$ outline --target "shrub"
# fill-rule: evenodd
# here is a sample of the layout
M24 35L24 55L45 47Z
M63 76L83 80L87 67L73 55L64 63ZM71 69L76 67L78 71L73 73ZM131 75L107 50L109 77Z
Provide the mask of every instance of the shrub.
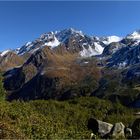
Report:
M137 118L134 122L132 126L133 138L135 139L139 139L140 137L140 117L138 120Z
M45 100L39 100L26 102L18 101L8 102L6 101L0 102L0 130L2 130L2 134L0 136L1 139L11 139L9 138L17 139L15 138L24 139L22 138L29 139L89 139L91 131L88 130L87 126L89 118L93 117L97 119L113 123L120 121L125 122L126 125L129 125L134 119L132 116L134 110L125 107L119 104L114 104L109 101L103 100L93 97L82 97L65 101Z
M6 94L6 93L3 87L3 78L0 74L0 101L5 100Z

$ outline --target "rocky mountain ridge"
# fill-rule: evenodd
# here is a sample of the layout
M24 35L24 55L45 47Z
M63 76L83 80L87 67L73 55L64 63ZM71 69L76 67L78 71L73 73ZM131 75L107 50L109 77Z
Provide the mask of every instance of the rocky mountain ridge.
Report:
M130 34L123 38L114 36L106 37L94 37L86 35L80 31L77 31L71 28L60 31L45 33L39 38L34 41L27 43L20 48L16 49L12 51L5 51L0 54L0 67L2 68L6 61L13 63L11 65L9 64L2 70L5 71L4 76L4 86L8 93L7 97L9 100L18 99L30 100L35 99L55 99L62 100L69 99L82 96L96 96L102 98L107 98L113 101L120 100L124 104L128 106L139 102L140 97L139 90L139 81L140 74L139 69L140 57L139 58L140 37L139 39L140 34L138 30ZM125 92L131 89L134 93L134 95L129 96L131 94ZM9 60L20 60L20 63L15 61L7 61ZM123 100L127 98L127 101Z
M33 53L39 49L43 48L44 46L48 46L52 49L60 45L65 44L65 47L68 49L75 49L75 47L71 48L69 45L69 43L73 43L74 47L78 42L78 46L76 47L79 47L81 51L85 49L88 45L89 47L88 51L92 53L92 51L95 51L93 54L93 55L97 55L102 53L103 49L107 43L108 44L109 44L113 42L117 42L121 40L121 38L116 36L104 37L98 38L100 37L95 37L89 36L85 34L81 31L78 31L72 28L68 28L70 29L66 29L59 31L50 32L42 34L40 37L33 41L29 42L28 42L20 48L18 48L14 50L8 50L1 53L1 57L2 56L11 51L12 51L19 55L23 55L26 53ZM85 56L88 57L88 56L89 55ZM95 47L95 50L94 49Z

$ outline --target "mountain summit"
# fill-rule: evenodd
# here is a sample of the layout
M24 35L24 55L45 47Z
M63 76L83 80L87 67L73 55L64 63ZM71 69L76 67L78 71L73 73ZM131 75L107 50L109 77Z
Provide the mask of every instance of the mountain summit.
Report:
M79 31L72 28L68 28L70 29L66 29L59 31L49 32L41 35L39 38L34 41L28 42L19 49L16 49L16 53L19 55L23 55L27 53L33 53L38 50L45 47L46 46L51 47L49 48L54 49L59 46L65 46L65 50L66 49L71 52L75 52L80 54L81 56L86 57L94 55L98 55L102 53L103 52L104 44L100 40L96 40L95 38L89 36L82 33L82 31Z
M51 48L52 49L56 49L56 47L64 47L62 48L70 52L77 53L82 57L89 57L98 55L102 54L105 47L106 46L113 42L118 42L123 39L117 36L101 37L102 38L89 36L85 34L81 31L79 31L73 28L69 28L59 31L53 31L46 33L43 34L38 38L36 40L25 43L23 46L12 51L15 53L20 56L30 55L39 50L47 46ZM1 55L3 55L12 50L8 50L1 53Z
M132 33L128 35L127 36L128 39L140 40L140 30L136 30L138 31L135 31Z

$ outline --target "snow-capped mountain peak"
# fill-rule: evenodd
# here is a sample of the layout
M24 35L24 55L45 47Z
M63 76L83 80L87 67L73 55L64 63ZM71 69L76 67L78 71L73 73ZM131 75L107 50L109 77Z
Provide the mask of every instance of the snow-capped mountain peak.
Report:
M22 47L14 50L18 55L23 55L27 53L31 54L45 47L51 47L49 48L53 50L53 49L62 45L66 48L65 49L71 52L75 52L80 54L81 56L88 57L102 54L103 51L106 46L113 42L118 42L123 39L122 38L117 36L99 37L95 36L95 37L84 34L82 31L77 30L73 28L67 28L69 29L65 29L58 31L54 31L48 32L43 34L38 38L36 40L25 43Z
M19 49L14 50L16 51L18 55L24 55L26 53L33 53L38 50L48 46L49 47L52 49L62 44L63 44L68 47L71 47L68 49L73 49L71 48L80 50L79 49L83 47L82 46L86 44L86 46L91 46L91 47L94 51L95 47L95 46L98 46L100 47L100 48L98 48L96 47L96 48L95 52L98 52L93 54L94 55L102 53L98 51L101 50L102 45L101 48L99 43L99 46L98 44L98 43L95 45L94 43L95 41L98 42L101 42L100 41L92 37L86 35L81 31L77 30L73 28L69 28L59 31L53 31L46 33L42 34L39 38L34 41L30 42L28 42ZM75 47L79 47L77 49ZM68 44L70 43L71 45ZM75 46L72 46L73 45Z
M76 33L82 36L83 36L83 33L80 29L80 31L73 29L75 28L69 28L71 29L67 29L69 30L73 33L72 34Z
M82 31L77 30L73 28L70 28L66 29L59 31L55 34L56 37L60 42L65 43L66 42L68 38L73 37L71 36L75 37L79 36L84 37L84 35Z
M59 31L53 31L46 33L42 34L39 38L32 42L28 42L19 49L14 50L16 51L18 55L24 55L26 52L31 53L36 51L34 50L37 50L46 46L50 47L52 49L60 45L60 44L64 44L67 43L68 40L72 37L78 38L79 36L84 38L84 33L83 35L82 31L75 30L74 28L68 28L70 29L66 29Z
M138 31L135 31L132 33L128 35L127 36L128 39L139 40L140 40L140 30L136 30Z
M85 34L81 31L76 30L73 28L69 28L63 30L57 31L53 31L46 33L42 34L40 37L33 41L28 42L26 43L20 48L15 49L13 52L20 56L26 54L25 57L27 56L27 57L39 50L43 51L46 49L42 49L46 47L50 48L48 50L53 52L56 53L64 53L68 52L73 54L74 53L79 56L82 57L88 57L100 55L102 57L110 57L109 63L112 67L112 65L116 65L121 67L126 65L128 61L129 63L128 59L133 58L136 56L133 63L136 63L140 61L140 57L138 51L139 53L140 45L140 30L134 32L130 34L125 37L124 38L113 35L113 36L104 37L90 36ZM5 56L10 50L6 50L0 54L1 57ZM131 51L132 56L127 55L128 53L129 55ZM120 51L122 53L117 53ZM118 58L118 60L115 59Z

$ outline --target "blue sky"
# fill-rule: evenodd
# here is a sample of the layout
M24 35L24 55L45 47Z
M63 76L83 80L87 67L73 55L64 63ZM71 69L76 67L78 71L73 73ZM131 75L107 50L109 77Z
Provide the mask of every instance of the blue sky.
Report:
M78 1L77 2L73 1L69 2L67 1L63 1L59 2L55 1L37 2L38 1L30 2L26 1L20 2L4 2L0 1L0 51L11 48L16 48L21 46L28 41L31 41L39 37L42 33L55 30L59 30L72 27L82 31L87 34L100 36L113 35L125 36L127 34L137 29L140 29L140 1L134 1L136 2L128 1L97 1L82 2Z

